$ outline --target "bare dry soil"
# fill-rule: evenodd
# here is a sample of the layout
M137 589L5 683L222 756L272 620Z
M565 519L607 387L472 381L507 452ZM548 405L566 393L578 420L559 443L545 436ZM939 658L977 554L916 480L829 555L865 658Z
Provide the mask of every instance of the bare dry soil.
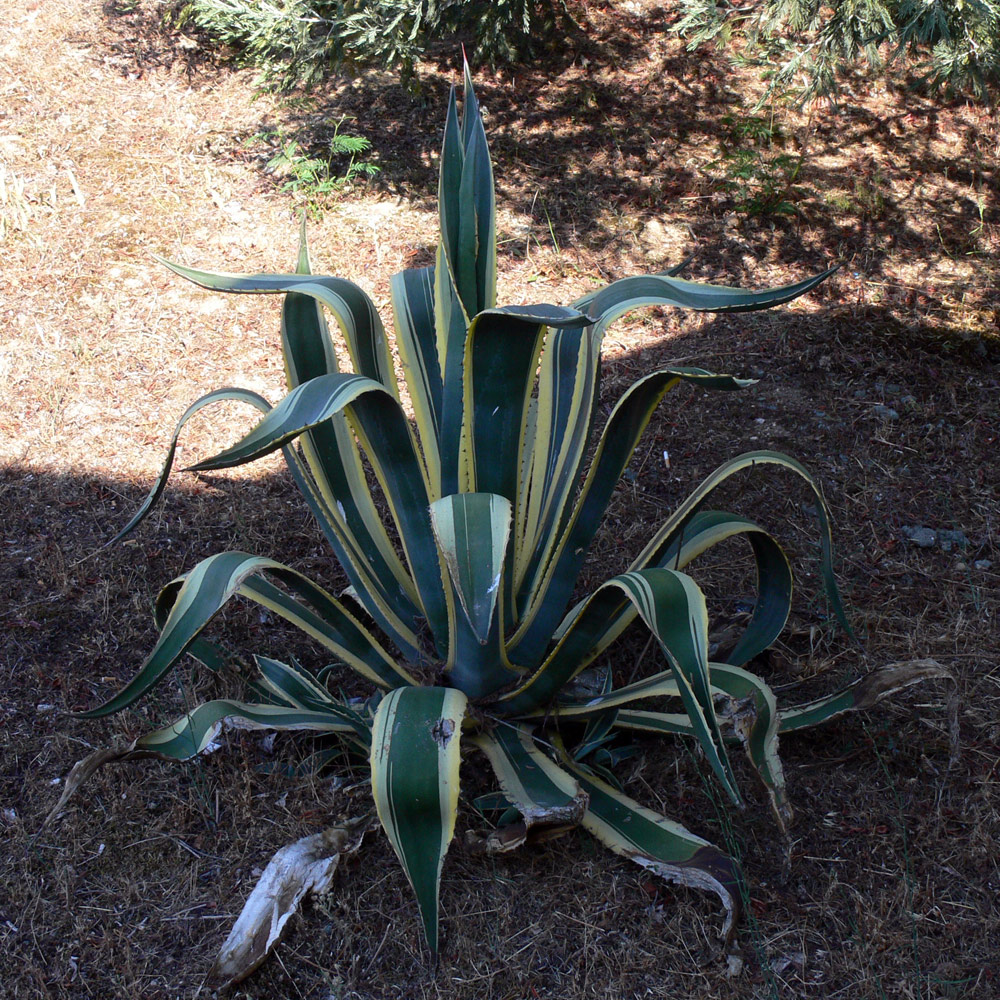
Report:
M752 67L733 68L718 52L687 53L667 30L675 16L669 4L577 3L585 38L516 74L476 72L499 183L502 300L567 302L602 281L671 265L691 254L690 277L751 286L779 285L840 261L842 269L809 298L767 315L714 318L655 311L621 323L606 343L606 405L635 377L675 360L760 380L736 399L679 392L662 405L620 489L593 558L593 577L624 566L661 519L720 460L754 447L791 452L818 474L834 514L840 579L863 649L833 628L818 593L810 500L791 480L746 478L725 498L787 541L802 580L787 638L762 667L780 690L819 691L886 662L930 655L951 669L956 683L920 687L870 712L781 745L798 824L786 846L746 774L750 807L735 814L717 797L703 764L683 746L645 743L624 774L634 794L741 856L751 890L739 970L718 958L714 898L665 886L578 834L491 861L453 848L442 877L444 952L435 974L424 960L415 905L385 838L372 835L326 897L299 916L273 959L235 993L240 997L525 999L530 998L991 998L1000 994L1000 672L996 661L1000 591L999 125L995 110L924 97L904 80L849 80L843 108L776 109L771 140L754 159L764 173L734 181L725 159L761 88ZM388 276L429 260L436 240L435 160L455 52L422 66L419 100L378 74L330 85L306 104L254 98L253 75L216 62L197 40L160 27L160 4L6 0L0 13L0 989L5 998L186 998L208 994L201 981L259 870L278 847L364 805L363 774L288 777L302 744L231 735L223 751L187 766L135 765L103 771L55 824L38 834L71 764L94 747L126 741L213 688L205 677L183 670L140 710L102 723L73 718L131 675L155 640L149 609L159 587L202 557L229 546L276 556L336 587L339 573L277 461L229 476L176 475L158 513L121 546L100 548L135 509L156 476L177 417L203 391L233 383L281 398L276 300L220 297L182 286L150 253L226 271L281 270L294 261L297 213L308 193L287 194L266 170L277 132L316 145L340 119L371 140L380 175L310 207L313 261L366 287L388 319ZM317 652L251 612L233 611L218 630L236 645L322 665ZM699 571L720 625L744 606L753 583L727 552ZM188 428L179 464L230 442L247 417L224 409ZM642 637L616 650L615 670L627 675L646 651ZM798 173L768 190L782 154L800 162Z

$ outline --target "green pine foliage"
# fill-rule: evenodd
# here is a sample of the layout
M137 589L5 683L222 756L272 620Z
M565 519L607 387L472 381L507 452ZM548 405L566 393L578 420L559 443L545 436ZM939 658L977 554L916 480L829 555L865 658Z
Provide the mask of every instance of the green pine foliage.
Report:
M265 84L283 90L314 85L330 72L379 68L397 71L404 84L412 83L415 66L433 40L467 39L474 43L476 59L497 63L511 62L530 55L545 40L572 21L561 0L361 0L193 0L182 9L180 20L199 29L249 63L261 67Z
M995 95L1000 78L1000 2L996 0L834 0L829 4L814 0L764 0L741 6L715 0L681 0L682 19L674 29L690 40L690 49L712 40L724 45L737 35L744 38L776 66L769 78L768 96L792 90L802 102L819 96L836 97L840 73L863 62L876 73L905 58L929 87L945 94L963 93L982 99Z

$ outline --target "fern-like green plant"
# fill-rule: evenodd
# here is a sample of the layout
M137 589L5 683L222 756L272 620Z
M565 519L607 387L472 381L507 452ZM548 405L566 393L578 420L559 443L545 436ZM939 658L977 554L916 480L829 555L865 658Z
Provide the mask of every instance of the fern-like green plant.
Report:
M380 173L380 166L363 158L371 148L371 141L365 137L341 132L346 117L334 123L334 130L328 141L323 155L314 155L297 140L285 136L280 130L275 137L279 147L267 164L268 171L280 177L282 190L305 197L310 204L344 188L359 177L370 178Z
M726 48L733 37L742 37L765 58L770 79L764 101L792 89L803 102L818 96L837 97L839 74L863 62L877 72L905 58L931 87L949 93L967 93L979 98L995 97L1000 78L1000 2L996 0L878 0L825 4L817 0L767 0L738 6L713 0L681 0L682 15L673 30L689 39L689 49L714 40Z
M194 25L262 69L265 84L284 90L315 84L330 72L363 70L372 67L397 71L404 85L412 83L416 64L433 41L457 36L473 39L476 57L495 62L512 62L524 57L574 23L563 0L343 0L272 0L264 4L253 0L190 0L182 9L177 21Z
M653 304L728 313L771 308L810 291L830 272L781 288L755 292L684 281L673 272L618 280L567 305L496 305L496 231L492 167L471 81L466 70L463 117L450 97L440 164L440 237L435 265L397 273L391 284L400 372L394 369L389 339L370 298L350 281L313 274L303 239L295 273L235 276L168 264L177 274L213 291L283 294L281 334L290 393L275 407L248 389L220 389L197 400L180 419L162 474L126 530L133 530L160 499L180 432L192 415L219 400L242 400L264 415L235 445L193 467L196 471L234 467L280 449L350 583L340 597L275 559L234 550L213 555L164 587L155 606L160 639L131 682L86 715L103 717L133 705L162 681L185 654L216 668L224 657L201 633L231 598L242 597L297 626L372 688L369 701L349 701L335 694L336 671L315 674L298 664L257 655L244 700L209 700L122 750L98 752L77 765L58 808L88 774L107 761L153 756L184 761L207 749L224 726L333 734L364 755L370 765L374 809L413 887L430 951L438 951L439 879L455 826L462 756L479 751L493 768L506 818L479 845L487 851L512 849L543 828L581 826L609 848L668 879L716 892L725 907L725 936L737 926L743 894L740 868L723 850L631 798L610 771L621 756L608 741L618 732L668 735L697 742L730 803L743 801L729 757L735 747L746 752L782 825L790 819L777 737L821 723L937 670L929 664L890 667L826 698L780 707L770 687L746 665L778 638L789 612L793 573L773 535L747 518L706 506L715 489L735 475L783 471L804 480L815 497L826 592L837 618L844 618L834 578L827 509L816 481L797 460L771 451L747 452L724 463L657 525L642 553L590 595L577 594L578 576L614 490L656 408L675 386L725 392L745 390L750 382L686 366L649 372L624 393L597 434L601 342L611 322L628 311ZM269 867L222 952L216 972L226 982L245 976L262 959L306 890L325 885L338 855L356 847L369 822L363 818L286 848ZM714 545L734 537L746 540L758 575L758 601L742 632L726 651L710 658L706 599L685 568ZM597 679L586 673L625 630L640 622L655 638L660 655L648 658L644 677L624 683L614 669ZM346 340L354 372L339 371L326 315ZM368 486L368 469L384 493L390 531ZM399 376L405 381L414 423L401 406Z

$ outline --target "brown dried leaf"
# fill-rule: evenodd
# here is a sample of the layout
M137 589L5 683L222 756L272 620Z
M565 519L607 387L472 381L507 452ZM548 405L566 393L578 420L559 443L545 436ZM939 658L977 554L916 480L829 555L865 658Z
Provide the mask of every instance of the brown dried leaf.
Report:
M241 981L257 969L272 951L288 921L297 911L308 893L324 893L329 888L341 856L357 850L373 821L370 815L346 821L343 826L334 826L284 847L274 855L248 899L208 975L209 981L223 989Z

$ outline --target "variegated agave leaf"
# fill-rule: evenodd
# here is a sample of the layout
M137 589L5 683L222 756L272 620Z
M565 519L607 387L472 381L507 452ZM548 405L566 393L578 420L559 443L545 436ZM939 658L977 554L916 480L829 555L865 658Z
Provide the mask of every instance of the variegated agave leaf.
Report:
M945 674L931 660L892 665L830 696L785 707L749 665L782 633L792 602L792 568L776 537L751 519L709 506L718 488L738 477L779 474L803 481L814 497L821 581L834 617L850 631L835 580L831 527L820 483L796 459L771 451L749 451L722 464L652 530L650 541L629 565L615 566L602 586L572 603L585 560L618 483L655 412L683 391L745 392L751 381L690 366L648 372L625 392L605 419L599 407L601 348L611 322L650 304L697 311L738 312L770 308L808 293L832 271L779 288L756 291L687 282L672 271L618 280L567 305L497 306L495 199L491 158L467 67L461 113L455 92L449 99L440 164L440 238L434 265L401 273L391 280L397 374L388 335L369 295L347 280L313 274L303 231L294 272L248 275L214 273L165 262L175 273L215 292L282 294L281 339L289 394L274 406L255 393L230 387L201 397L181 416L158 481L122 534L136 529L161 498L185 423L217 401L237 399L263 414L254 428L231 446L191 467L196 471L235 467L280 449L347 579L337 594L279 561L244 552L218 552L163 588L155 606L160 640L130 682L86 715L95 717L126 709L165 680L185 654L216 671L226 660L205 633L233 599L248 600L298 628L375 693L367 704L332 695L329 674L262 656L245 676L250 698L208 701L121 751L98 751L74 768L54 814L101 764L153 756L183 760L211 748L224 728L235 726L332 734L368 761L377 816L412 885L430 952L437 954L440 874L455 830L463 740L485 754L502 792L507 819L477 842L487 850L503 850L580 825L609 847L661 876L717 893L725 910L723 937L732 937L744 888L739 867L723 850L629 797L613 771L643 733L695 739L731 803L744 803L729 754L742 749L760 779L780 825L792 820L778 748L779 737L863 707L908 684ZM314 836L279 853L234 930L215 971L231 983L261 962L304 894L326 884L339 849ZM708 607L690 570L700 556L732 538L745 540L758 577L755 609L724 646L710 656ZM615 670L594 673L623 631L640 621L652 636L646 673L625 683ZM339 370L331 329L343 338L354 371ZM385 515L369 489L372 475L385 499ZM361 839L353 830L336 836L352 850Z

